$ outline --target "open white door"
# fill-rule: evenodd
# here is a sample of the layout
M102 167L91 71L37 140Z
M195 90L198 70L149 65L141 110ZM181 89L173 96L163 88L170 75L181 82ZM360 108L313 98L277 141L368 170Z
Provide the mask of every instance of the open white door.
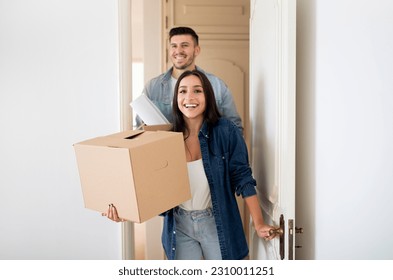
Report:
M250 12L250 103L251 145L250 150L253 172L258 184L257 189L266 222L282 227L284 232L281 238L266 242L256 235L254 230L250 230L250 259L294 259L295 219L295 78L296 0L252 0Z

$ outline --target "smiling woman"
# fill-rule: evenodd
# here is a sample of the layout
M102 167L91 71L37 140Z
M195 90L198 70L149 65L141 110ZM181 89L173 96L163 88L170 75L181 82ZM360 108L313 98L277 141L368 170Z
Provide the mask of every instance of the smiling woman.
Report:
M164 223L162 234L162 241L165 252L168 259L189 260L197 260L201 259L212 260L238 260L246 258L249 252L240 214L238 208L236 196L242 196L252 217L256 234L267 241L271 240L277 235L272 226L265 224L256 194L256 182L253 177L248 158L248 151L241 131L234 122L221 116L217 106L212 85L206 75L198 70L184 71L180 76L175 86L172 107L174 119L173 126L175 132L181 132L184 137L188 170L190 174L189 181L192 195L191 199L163 213ZM106 216L110 219L117 222L121 221L114 206L110 206L110 210Z
M255 190L256 183L252 176L252 172L249 166L247 148L241 132L234 123L226 118L222 118L217 106L213 89L209 80L203 72L196 70L183 72L179 77L175 86L173 99L174 131L184 133L186 155L190 177L190 183L192 199L166 212L164 216L163 245L169 259L244 259L248 254L248 248L236 199L236 195L242 195L251 214L256 232L258 236L270 240L275 237L274 228L264 223Z

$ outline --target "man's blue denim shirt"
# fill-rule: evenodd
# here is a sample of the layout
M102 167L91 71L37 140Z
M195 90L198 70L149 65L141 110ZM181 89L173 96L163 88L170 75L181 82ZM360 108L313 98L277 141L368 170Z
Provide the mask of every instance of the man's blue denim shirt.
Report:
M171 84L172 67L168 71L150 80L145 86L143 93L154 103L171 124L173 121L172 103L174 94ZM223 117L230 119L232 121L242 130L242 121L237 111L232 94L228 87L221 79L214 75L206 72L197 66L196 68L207 76L213 88L218 108ZM142 123L139 117L137 117L137 123L138 127Z
M201 148L203 164L210 188L213 212L215 218L220 246L222 257L224 259L243 259L247 256L249 252L237 203L235 194L245 197L256 195L256 182L252 176L252 171L249 165L247 148L241 132L235 124L227 119L222 118L213 126L208 126L205 122L198 135ZM164 249L168 259L175 259L176 247L176 226L173 214L174 208L163 214L164 218L164 226L162 234L162 241Z

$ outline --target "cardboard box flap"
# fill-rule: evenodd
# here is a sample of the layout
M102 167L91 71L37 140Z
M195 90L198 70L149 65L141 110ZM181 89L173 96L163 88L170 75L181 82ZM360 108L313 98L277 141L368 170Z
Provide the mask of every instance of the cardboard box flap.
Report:
M107 137L114 138L127 139L125 138L131 139L136 136L145 132L142 130L127 130L125 131L124 131L117 133L106 136Z
M142 129L145 131L171 131L173 129L173 125L171 124L163 124L161 125L148 125L142 126Z
M88 145L105 147L120 148L129 148L138 144L139 143L134 141L130 141L137 137L141 134L145 132L143 131L124 131L122 132L106 136L98 137L83 141L73 145Z
M128 138L131 139L136 136L145 132L142 130L129 130L121 132L105 136L102 136L82 141L78 143L74 144L75 145L90 145L105 146L109 146L105 143L114 143L111 141L106 140L109 139L124 139Z

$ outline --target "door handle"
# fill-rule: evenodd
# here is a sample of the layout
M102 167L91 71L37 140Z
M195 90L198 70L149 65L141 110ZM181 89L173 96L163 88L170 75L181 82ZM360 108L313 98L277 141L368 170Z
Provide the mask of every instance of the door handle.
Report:
M280 256L281 260L284 260L285 256L285 237L286 233L285 228L285 224L284 215L280 214L280 226L277 228L269 230L270 235L274 234L279 235L280 252ZM294 259L293 244L293 231L294 233L293 226L293 219L289 219L288 222L288 257L289 261Z
M284 217L281 213L280 218L280 225L278 228L272 229L268 232L271 234L274 234L279 235L279 243L280 257L282 261L285 257L285 222Z
M269 232L270 235L276 235L280 236L284 234L284 230L281 228L276 228L274 229L270 229Z

